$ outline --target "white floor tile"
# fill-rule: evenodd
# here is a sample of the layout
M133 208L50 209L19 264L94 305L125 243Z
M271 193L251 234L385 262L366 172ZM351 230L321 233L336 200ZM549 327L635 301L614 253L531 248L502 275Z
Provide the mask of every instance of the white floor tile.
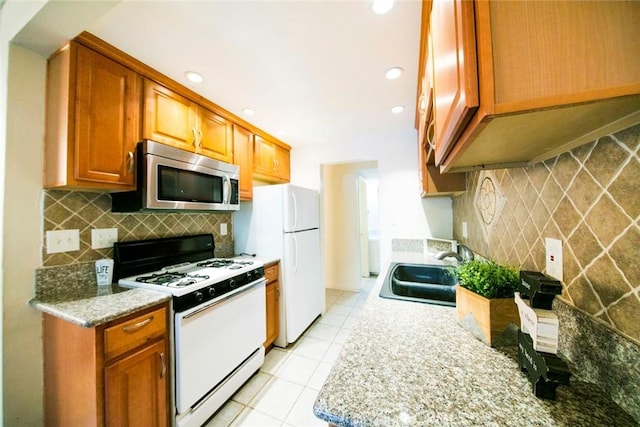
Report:
M350 314L352 310L352 307L338 304L332 304L325 314L332 314L345 315L345 316Z
M341 328L335 336L333 340L333 342L334 342L338 344L345 344L348 339L350 335L351 331L351 329L349 329Z
M272 377L272 376L263 372L259 372L250 378L236 394L232 396L233 400L246 406L251 400L259 391Z
M278 419L256 410L246 407L234 421L231 427L279 427L282 425L282 421Z
M269 374L273 374L280 366L289 355L289 352L278 348L273 348L265 355L265 360L260 370Z
M360 294L355 292L351 292L345 291L342 295L335 300L334 304L338 304L352 307L358 302Z
M236 417L241 413L246 406L232 400L229 400L218 410L214 417L204 424L205 427L225 427L229 426Z
M321 362L316 369L307 383L306 387L316 390L320 390L324 384L332 368L333 364L325 362Z
M339 344L334 342L330 346L323 357L322 362L333 363L336 361L342 349L342 344Z
M249 404L250 407L255 409L279 420L284 421L303 390L303 386L291 382L280 378L272 378L260 391Z
M307 336L303 336L296 344L295 348L292 352L292 354L320 361L324 355L330 344L330 341L321 340L319 339Z
M275 378L283 379L304 386L309 380L319 363L319 361L296 355L297 354L291 354L282 365L278 368L274 374Z
M346 316L337 314L330 314L328 313L321 317L321 318L319 322L321 324L329 325L339 327L341 327L344 322L346 318Z
M359 320L358 316L349 316L343 323L341 329L351 330L357 324Z
M338 332L340 327L320 323L316 323L318 324L313 325L310 329L305 332L305 336L327 341L332 341Z
M313 406L314 402L317 397L317 391L306 388L301 394L288 416L286 420L287 423L297 426L311 427L318 426L326 427L327 423L315 417L313 413Z

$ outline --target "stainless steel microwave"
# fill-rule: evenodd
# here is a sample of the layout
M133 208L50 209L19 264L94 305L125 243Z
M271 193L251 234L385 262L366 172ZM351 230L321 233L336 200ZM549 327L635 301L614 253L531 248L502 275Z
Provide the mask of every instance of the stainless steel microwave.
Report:
M239 166L226 163L214 159L149 140L142 140L136 146L137 190L128 192L112 193L112 212L131 212L149 210L187 210L234 211L239 210Z

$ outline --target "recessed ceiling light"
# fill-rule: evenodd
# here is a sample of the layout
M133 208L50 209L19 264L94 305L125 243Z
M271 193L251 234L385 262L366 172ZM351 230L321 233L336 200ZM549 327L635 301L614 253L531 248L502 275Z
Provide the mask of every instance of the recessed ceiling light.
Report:
M395 67L388 69L385 73L385 77L390 80L393 80L398 78L402 75L403 71L404 70L400 67Z
M405 107L401 105L399 105L391 108L391 112L395 114L397 114L403 112Z
M204 77L199 73L194 71L189 71L185 72L185 77L189 80L194 83L201 83L204 81Z
M243 108L242 111L245 115L247 115L251 116L255 114L255 110L254 110L250 108Z
M393 6L394 2L394 0L373 0L373 6L372 4L373 11L377 14L384 14L390 11Z

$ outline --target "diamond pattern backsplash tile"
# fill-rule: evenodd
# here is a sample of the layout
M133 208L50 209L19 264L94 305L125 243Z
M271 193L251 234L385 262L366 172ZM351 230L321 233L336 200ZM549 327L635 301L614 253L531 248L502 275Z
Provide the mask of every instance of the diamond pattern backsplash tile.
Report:
M531 167L469 173L467 193L454 198L454 237L479 253L500 262L527 269L545 271L544 238L549 237L563 240L564 290L561 298L640 344L640 262L640 124L619 132L613 134ZM483 184L486 195L491 195L491 187L484 179L491 176L492 183L505 199L501 214L495 216L491 225L481 222L494 207L487 199L477 200ZM469 237L462 239L462 222L468 222Z
M91 248L91 230L98 228L118 228L118 241L126 241L207 233L213 234L215 243L215 255L221 257L233 256L234 246L232 232L223 237L219 233L221 223L228 223L228 230L232 230L232 213L206 213L202 212L192 213L111 213L111 202L109 194L101 193L49 190L44 190L44 229L43 266L56 266L113 257L113 248L108 248L95 250ZM46 253L46 230L78 229L80 233L80 247L79 251L51 254Z

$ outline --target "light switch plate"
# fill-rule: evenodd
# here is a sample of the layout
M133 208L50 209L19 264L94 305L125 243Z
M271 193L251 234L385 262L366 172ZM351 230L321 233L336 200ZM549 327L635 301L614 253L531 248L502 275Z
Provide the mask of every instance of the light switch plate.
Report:
M226 236L228 233L227 223L221 223L220 226L220 232L221 236Z
M118 234L118 228L107 228L103 229L91 229L92 249L111 248L114 242L117 242Z
M72 229L70 230L54 230L46 232L46 248L48 254L75 251L79 250L79 229Z
M467 222L462 222L462 237L464 238L468 238L468 227Z
M563 267L562 244L561 240L550 238L545 238L546 256L546 274L558 280L563 281Z

